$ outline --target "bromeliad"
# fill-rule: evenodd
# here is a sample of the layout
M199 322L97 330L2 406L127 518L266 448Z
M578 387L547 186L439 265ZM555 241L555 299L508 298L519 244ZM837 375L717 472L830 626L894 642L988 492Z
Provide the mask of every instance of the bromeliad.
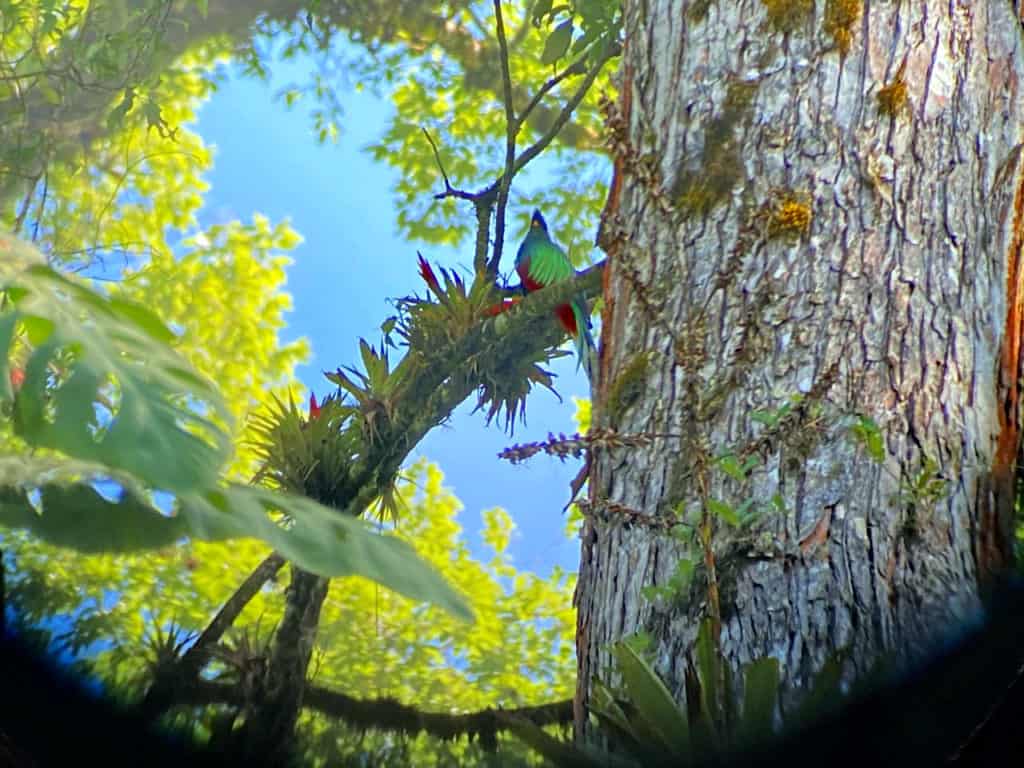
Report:
M322 407L321 405L317 403L315 393L311 393L309 403L309 412L308 421L312 421L319 417Z
M532 216L529 230L518 250L516 258L516 269L527 293L573 278L575 272L565 252L550 239L546 223L539 210L535 210ZM593 381L596 368L596 350L590 330L590 321L586 303L582 296L578 296L569 303L555 307L555 314L563 328L573 337L577 351L577 367L583 366L589 379Z

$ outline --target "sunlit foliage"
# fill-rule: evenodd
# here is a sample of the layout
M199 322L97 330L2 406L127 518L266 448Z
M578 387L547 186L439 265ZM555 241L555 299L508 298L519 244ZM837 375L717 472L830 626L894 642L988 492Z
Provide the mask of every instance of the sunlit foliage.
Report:
M291 299L284 289L288 254L301 240L287 222L272 222L255 212L241 221L202 227L199 219L213 153L192 129L199 104L216 91L218 65L236 53L251 75L265 75L282 39L286 56L308 56L318 64L314 82L290 87L285 102L311 106L318 138L331 139L347 87L377 88L394 106L393 117L367 152L402 173L393 205L399 230L411 240L431 243L444 253L467 242L473 209L431 199L440 188L440 170L419 126L430 129L452 182L474 187L491 183L500 170L504 120L491 3L369 3L358 17L337 17L327 3L281 8L258 21L259 36L249 35L259 4L228 18L204 3L145 2L132 10L102 1L54 4L49 0L0 0L0 119L0 168L0 226L34 242L55 267L100 278L102 290L147 304L180 336L175 347L200 371L215 381L236 423L232 479L245 480L255 469L247 417L271 398L301 394L292 371L309 355L309 342L282 340ZM336 579L323 608L312 682L361 696L391 696L430 711L541 703L571 696L574 676L571 597L574 575L557 572L545 579L516 569L505 553L514 523L501 509L485 512L485 539L493 556L485 563L472 559L457 522L458 501L442 487L440 469L423 462L408 470L397 486L405 504L396 530L469 597L478 620L472 627L357 578ZM50 631L40 637L86 657L88 669L123 697L137 696L145 682L145 639L172 621L187 631L199 631L269 549L253 539L222 545L195 541L142 556L85 556L50 547L21 533L2 536L9 595L21 624ZM519 237L530 209L540 205L576 265L587 262L611 167L602 149L598 97L612 89L608 66L550 150L513 188L506 241ZM300 724L319 754L360 750L381 760L412 750L424 765L452 754L469 761L480 746L357 734L328 718L306 711ZM571 59L542 64L543 51L557 19L535 25L526 2L505 2L517 110ZM242 632L265 642L280 617L286 571L248 605L227 640L237 642ZM536 140L580 79L574 75L555 88L518 136L521 147ZM75 115L73 120L30 120L20 103L42 103ZM350 36L359 64L340 75L337 37ZM17 440L3 434L4 450L18 450ZM204 735L209 712L194 725ZM161 43L139 31L164 32Z

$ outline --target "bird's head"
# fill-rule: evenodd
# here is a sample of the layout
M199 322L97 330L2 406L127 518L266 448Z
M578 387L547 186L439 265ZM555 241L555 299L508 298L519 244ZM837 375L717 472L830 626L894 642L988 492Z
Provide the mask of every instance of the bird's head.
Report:
M545 220L539 210L540 209L535 209L532 215L530 226L531 232L538 231L542 232L546 234L548 232Z

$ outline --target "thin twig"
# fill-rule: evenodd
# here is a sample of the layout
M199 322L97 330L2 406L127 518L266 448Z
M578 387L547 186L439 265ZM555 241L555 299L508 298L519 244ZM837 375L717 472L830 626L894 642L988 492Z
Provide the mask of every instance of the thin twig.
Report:
M438 166L444 181L446 191L452 189L450 182L440 158L438 148L424 125L420 127L432 149Z
M21 229L30 207L32 198L42 174L38 174L32 179L14 223L13 232L19 232Z
M193 684L221 638L264 585L281 569L285 561L279 553L272 551L252 572L224 604L193 644L177 663L177 685L185 687ZM140 708L144 716L154 717L172 704L173 693L157 686L151 686L144 697Z
M525 123L532 112L539 104L547 93L548 93L565 79L574 74L582 74L586 72L583 58L582 57L560 73L546 81L531 99L524 110L517 118L516 129L517 134Z
M38 241L39 229L47 200L48 192L48 171L43 174L43 188L36 214L36 219L34 223L32 241L34 243Z
M496 277L502 254L505 229L505 216L509 192L514 172L516 136L518 132L518 122L514 111L508 49L501 9L501 0L494 0L497 34L499 44L503 86L503 96L506 120L506 142L505 167L499 183L496 210L495 237L493 254L487 265L487 273Z
M454 188L451 184L441 160L437 146L425 126L420 126L423 132L434 153L435 159L444 181L445 187L445 192L434 195L434 199L438 200L453 197L468 200L472 202L476 200L476 195Z
M992 705L982 720L975 726L967 737L946 760L947 764L959 762L964 751L970 747L976 742L980 733L992 720L996 714L1006 703L1013 688L1020 683L1024 675L1024 665L1018 667L1017 672L1013 679Z
M513 170L514 174L519 172L551 143L566 124L573 113L585 96L606 62L616 55L620 50L618 44L609 44L594 65L588 72L583 82L563 108L546 134L526 150L516 159Z

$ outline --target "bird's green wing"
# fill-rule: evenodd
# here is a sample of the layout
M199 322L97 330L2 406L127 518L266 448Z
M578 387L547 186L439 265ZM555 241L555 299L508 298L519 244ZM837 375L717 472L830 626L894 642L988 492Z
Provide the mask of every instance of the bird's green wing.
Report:
M562 249L551 241L536 243L529 251L529 276L538 283L545 286L566 280L573 276L574 271L568 258Z

